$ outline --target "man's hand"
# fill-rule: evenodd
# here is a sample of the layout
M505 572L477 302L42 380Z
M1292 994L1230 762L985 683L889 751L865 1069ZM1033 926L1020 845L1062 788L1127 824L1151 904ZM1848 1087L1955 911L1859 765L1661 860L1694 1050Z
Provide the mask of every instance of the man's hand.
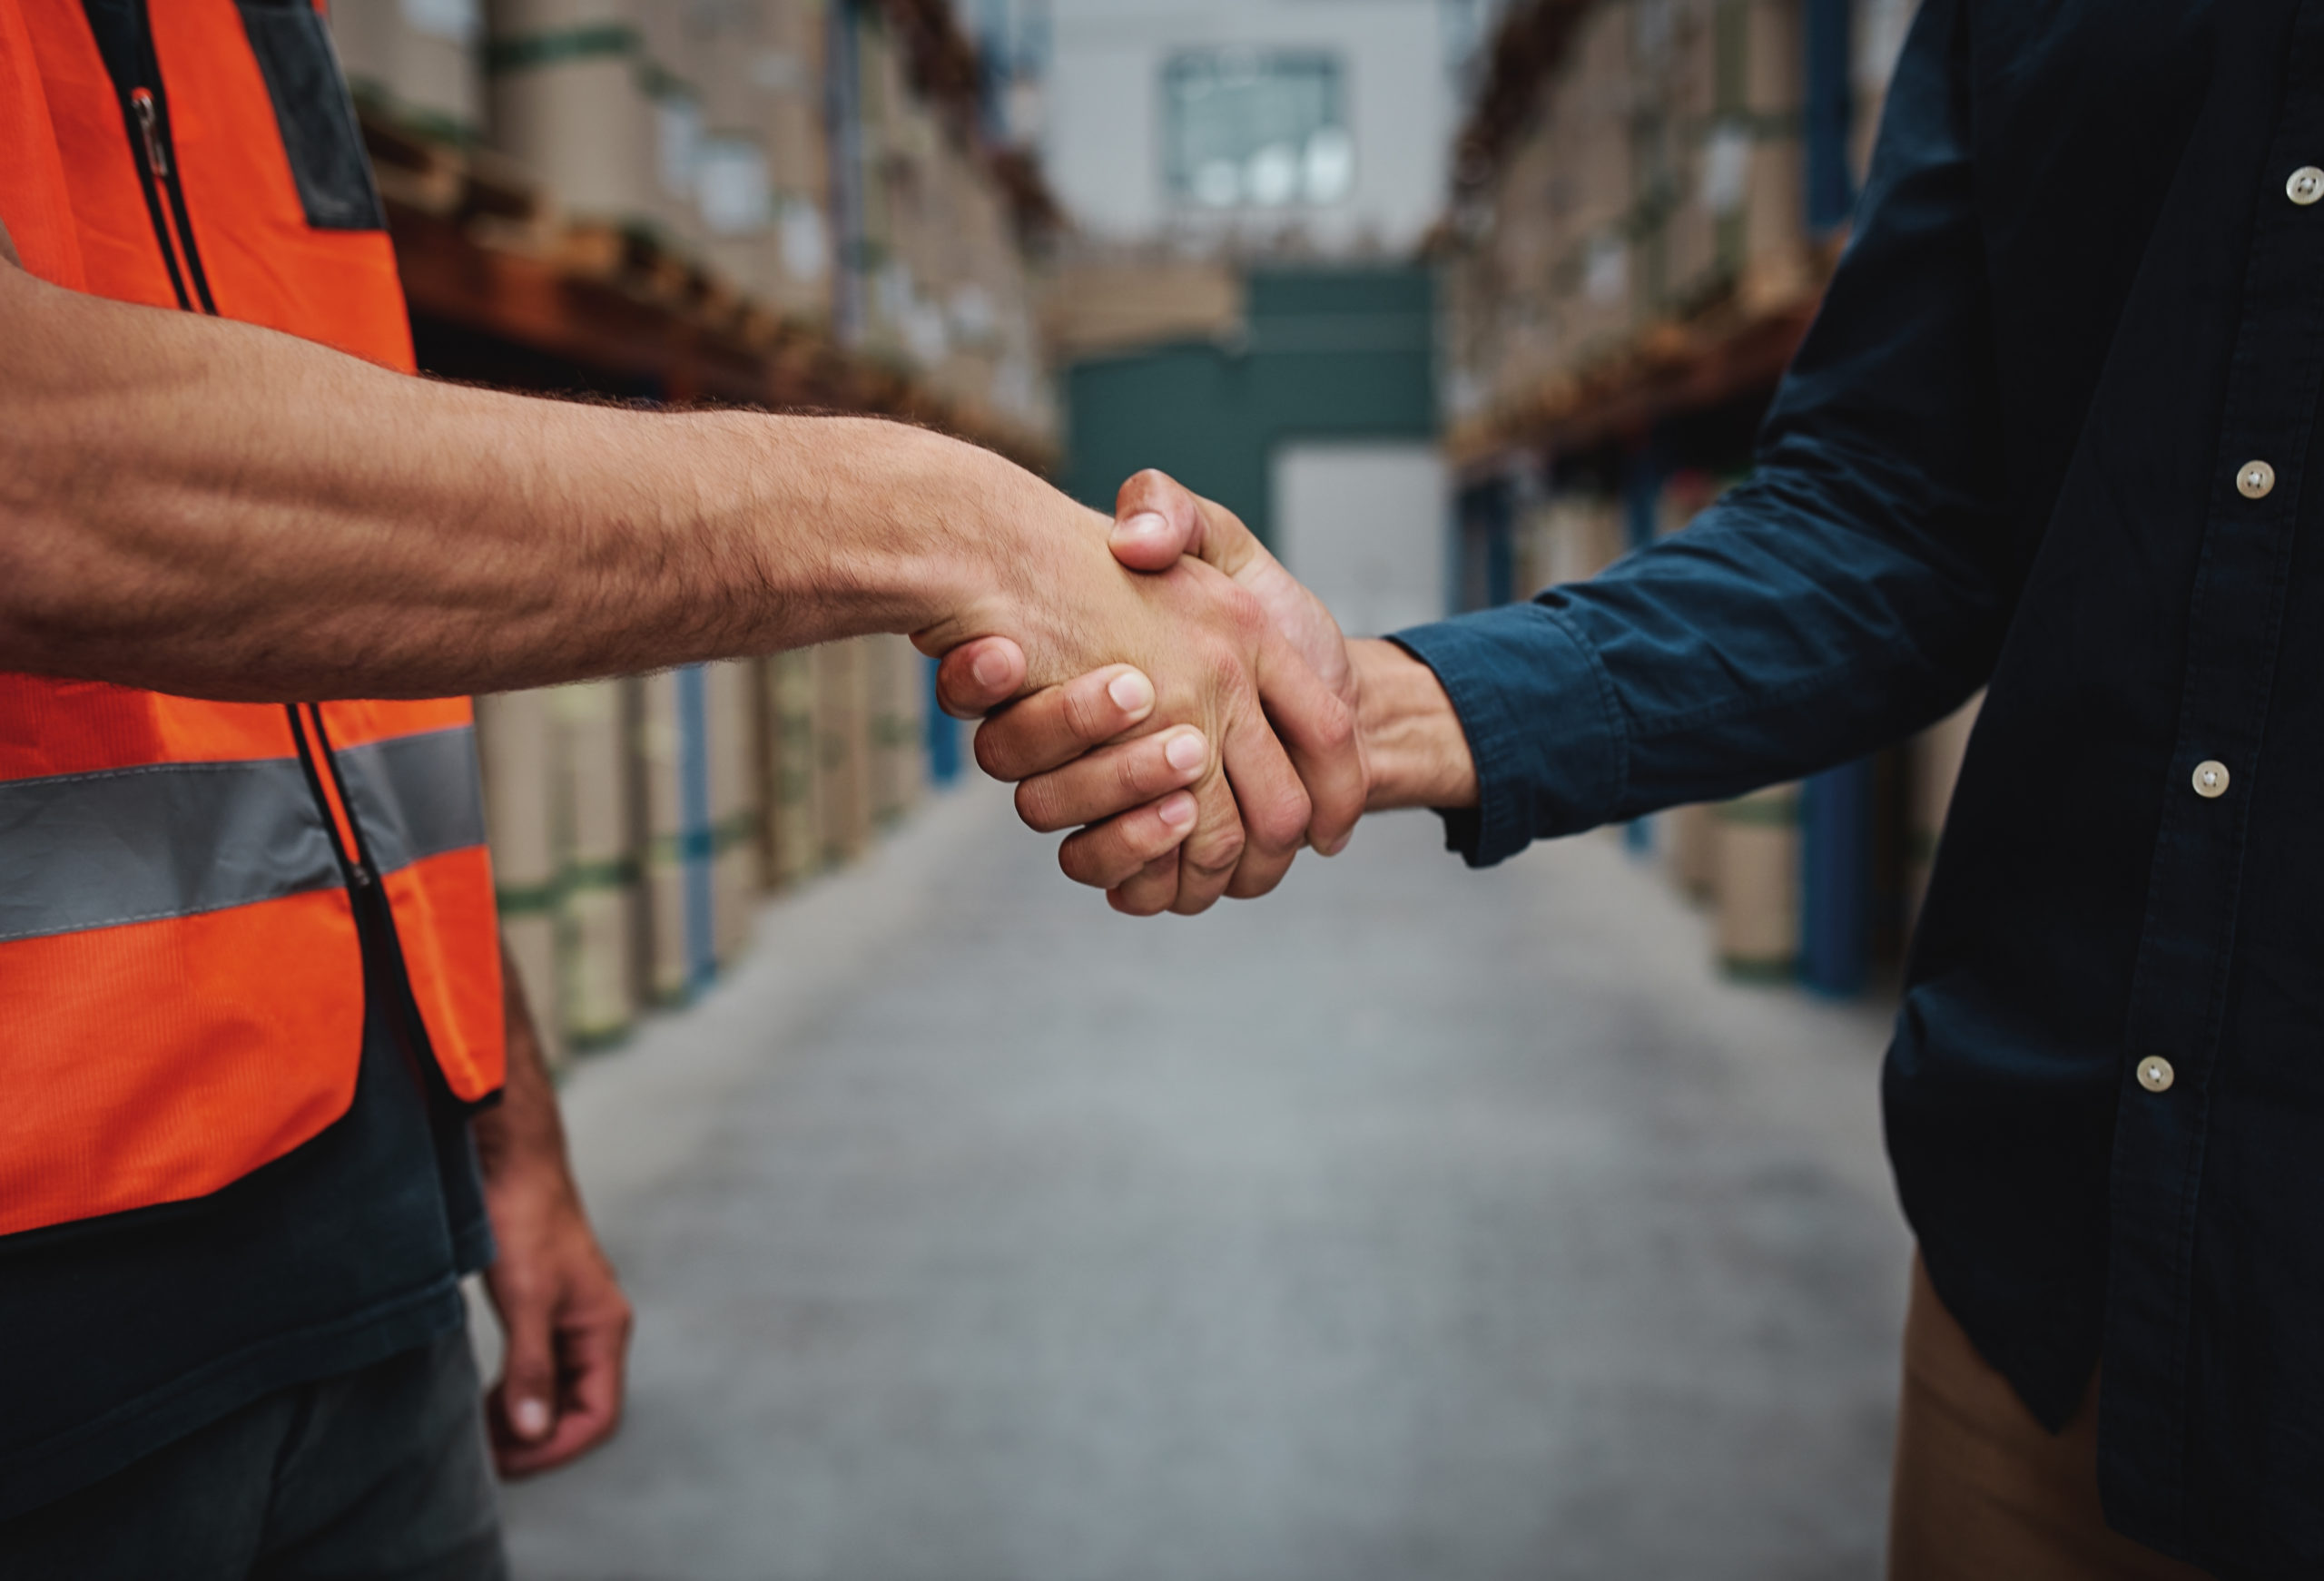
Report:
M1175 908L1190 879L1187 862L1173 838L1184 810L1174 791L1197 745L1185 737L1147 739L1134 732L1142 717L1123 703L1137 695L1134 680L1107 671L1041 692L987 721L977 734L978 759L995 777L1020 781L1019 810L1029 824L1045 832L1087 824L1060 852L1068 872L1088 883L1105 879L1116 908L1140 915ZM1353 715L1361 703L1361 684L1335 622L1319 599L1292 577L1234 514L1150 469L1130 479L1119 492L1109 548L1120 563L1148 573L1165 573L1189 556L1218 570L1257 602L1278 633ZM1022 660L1009 644L994 640L957 648L940 667L939 694L948 710L966 716L986 712L1015 694L1023 682ZM1270 890L1289 865L1288 858L1227 890L1242 899ZM1354 828L1317 825L1302 832L1307 842L1329 853L1342 849Z
M487 1419L497 1463L503 1477L522 1477L566 1464L611 1437L620 1419L632 1311L586 1220L567 1164L562 1126L521 983L505 949L503 962L508 1040L508 1070L502 1103L476 1119L475 1132L498 1255L486 1274L487 1288L507 1338L503 1375L487 1398Z
M1139 744L1088 770L1093 780L1114 765L1128 775L1111 792L1147 803L1137 816L1074 835L1060 850L1061 866L1077 880L1107 889L1118 908L1142 914L1203 911L1222 895L1254 896L1275 887L1305 839L1342 841L1363 809L1364 772L1354 745L1354 712L1283 635L1260 598L1216 568L1189 557L1149 575L1128 573L1111 555L1106 519L1069 506L1082 525L1051 535L1018 584L914 634L923 651L944 654L963 694L987 702L1032 683L1044 689L1023 702L1022 741L1037 744L1053 732L1085 736L1094 718ZM1020 791L1019 810L1037 829L1072 828L1080 790L1066 781ZM977 739L979 762L996 777L1020 781L1056 765L1016 757L1020 737L986 730ZM1126 662L1063 685L1097 658ZM1029 499L1029 515L1053 508ZM981 641L1005 632L1013 643Z

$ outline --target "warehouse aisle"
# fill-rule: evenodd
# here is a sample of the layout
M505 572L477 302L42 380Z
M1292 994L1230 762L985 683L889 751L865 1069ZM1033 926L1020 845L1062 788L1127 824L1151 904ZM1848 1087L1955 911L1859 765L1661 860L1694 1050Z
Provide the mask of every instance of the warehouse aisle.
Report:
M1130 923L1056 878L1047 843L1019 831L999 790L981 783L937 803L872 862L770 912L750 959L708 1003L582 1068L567 1098L586 1189L640 1308L632 1417L618 1442L578 1468L508 1491L512 1547L527 1581L1337 1581L1638 1576L1802 1580L1876 1576L1907 1245L1879 1154L1875 1087L1886 1015L1717 982L1696 919L1606 839L1568 842L1480 876L1440 852L1433 818L1380 820L1336 862L1306 861L1279 897L1192 922Z

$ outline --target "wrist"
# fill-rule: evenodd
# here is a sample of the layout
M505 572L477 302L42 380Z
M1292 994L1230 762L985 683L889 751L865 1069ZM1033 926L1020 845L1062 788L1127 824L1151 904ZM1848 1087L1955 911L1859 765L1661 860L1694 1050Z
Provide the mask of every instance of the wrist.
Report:
M1458 808L1476 805L1479 792L1473 761L1464 731L1448 694L1430 667L1393 643L1370 638L1349 643L1348 650L1357 683L1357 727L1367 771L1367 811L1412 807Z
M1061 682L1088 671L1095 661L1087 650L1092 630L1109 630L1108 597L1120 598L1132 578L1114 558L1109 545L1110 519L1081 506L1030 473L990 453L972 452L980 459L970 471L952 474L929 560L919 574L914 623L907 628L923 652L938 655L975 638L1000 636L1017 643L1026 656L1029 688Z

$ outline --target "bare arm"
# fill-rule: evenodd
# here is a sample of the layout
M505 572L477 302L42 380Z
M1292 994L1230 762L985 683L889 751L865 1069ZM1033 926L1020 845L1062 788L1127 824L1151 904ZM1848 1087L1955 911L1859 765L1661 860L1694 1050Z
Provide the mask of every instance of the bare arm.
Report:
M933 654L989 636L1020 646L1019 685L1050 685L1109 662L1137 665L1151 681L1137 708L1144 729L1194 724L1211 749L1193 781L1176 908L1199 911L1228 887L1269 887L1312 829L1335 840L1362 811L1352 713L1273 630L1256 598L1204 565L1139 577L1114 562L1107 520L988 451L893 423L733 413L659 414L543 400L412 379L265 329L69 293L0 263L0 667L227 699L425 696L500 690L790 647L861 633L905 632Z
M620 1419L632 1311L587 1220L569 1164L560 1115L522 982L504 946L507 1065L501 1102L475 1117L474 1131L497 1254L485 1279L507 1340L503 1374L489 1394L488 1421L497 1463L504 1476L521 1476L565 1463L610 1437Z
M1035 574L1104 555L1104 524L1019 469L978 448L889 422L737 414L658 414L537 399L410 379L291 338L246 326L91 299L0 265L0 667L152 686L182 693L272 701L338 695L425 695L499 689L801 644L853 633L1022 618L1031 650L1059 634Z

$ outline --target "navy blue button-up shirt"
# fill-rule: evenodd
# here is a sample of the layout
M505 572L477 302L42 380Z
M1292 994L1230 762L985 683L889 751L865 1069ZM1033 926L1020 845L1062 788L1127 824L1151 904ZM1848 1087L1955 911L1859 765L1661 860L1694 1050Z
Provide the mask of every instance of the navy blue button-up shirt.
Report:
M1482 805L1448 820L1454 846L1482 865L1541 839L1799 775L1857 757L1938 719L1989 681L1916 938L1884 1087L1889 1143L1902 1198L1939 1295L2040 1419L2061 1425L2101 1367L2101 1483L2109 1519L2130 1536L2227 1576L2324 1576L2324 476L2311 476L2324 358L2324 210L2296 173L2324 163L2324 0L1926 0L1902 59L1849 250L1763 430L1757 475L1682 534L1534 601L1402 633L1444 682L1474 750Z

